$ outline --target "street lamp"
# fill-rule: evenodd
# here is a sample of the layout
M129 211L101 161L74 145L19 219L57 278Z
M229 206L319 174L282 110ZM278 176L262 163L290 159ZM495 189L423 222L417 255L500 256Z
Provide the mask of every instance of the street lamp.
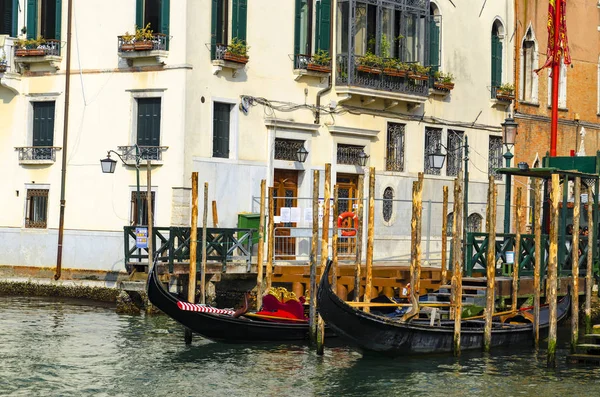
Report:
M365 153L364 150L360 150L362 151L358 154L358 165L361 167L365 167L367 164L368 159L370 156Z
M430 167L436 170L441 170L441 167L442 169L445 161L446 155L447 154L445 154L441 152L441 148L439 145L436 149L436 151L428 154Z
M518 128L518 125L510 114L501 125L503 129L503 143L507 151L503 155L507 169L510 168L511 161L514 156L511 152L511 150L514 146ZM510 233L510 219L511 185L511 176L508 172L506 175L505 200L504 223L504 233Z
M309 153L303 145L297 150L296 154L296 158L298 162L304 163L306 160Z
M137 220L136 224L140 225L142 218L142 209L140 191L140 182L139 167L140 161L142 157L140 153L140 148L136 143L135 148L135 157L136 179L136 190L137 214ZM104 173L114 173L116 168L117 161L111 158L110 155L112 153L116 155L120 159L123 164L127 164L122 155L117 152L113 150L108 150L106 158L100 160L102 171Z

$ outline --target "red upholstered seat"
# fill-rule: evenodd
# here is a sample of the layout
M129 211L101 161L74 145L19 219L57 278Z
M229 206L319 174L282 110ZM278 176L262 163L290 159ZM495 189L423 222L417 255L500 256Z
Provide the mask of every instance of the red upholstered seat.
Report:
M262 309L258 314L267 314L276 312L279 313L275 316L282 317L300 319L305 319L304 313L304 309L302 305L299 301L291 299L284 303L280 302L274 295L268 294L263 297L262 302ZM281 312L285 312L291 314L289 316Z

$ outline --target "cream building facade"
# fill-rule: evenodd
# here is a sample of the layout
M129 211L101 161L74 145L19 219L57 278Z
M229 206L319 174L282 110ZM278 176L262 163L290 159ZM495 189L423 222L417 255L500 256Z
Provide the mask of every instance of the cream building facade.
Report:
M64 131L67 4L58 0L31 0L2 2L6 22L0 25L7 68L0 76L0 159L3 187L0 191L0 265L51 267L55 265L61 190L61 157L66 149L65 224L63 267L124 271L123 225L136 224L136 168L131 156L138 144L144 160L151 159L155 226L184 226L189 224L191 173L197 170L200 182L209 182L211 200L217 201L220 227L236 227L239 212L256 212L261 178L276 189L279 207L308 207L312 189L312 171L331 163L334 183L338 183L348 211L355 202L358 176L369 166L376 168L375 260L404 260L408 258L411 187L419 172L425 172L424 202L431 201L431 211L424 214L428 259L435 264L440 245L442 187L463 171L464 139L468 136L471 227L478 228L484 216L488 173L501 164L501 124L508 115L511 103L496 99L494 86L513 81L513 10L511 1L488 2L480 8L458 2L418 0L206 0L184 1L154 0L106 1L96 4L74 0L68 141L63 148ZM425 81L397 75L404 65L417 63L455 76L453 89L434 89L434 78ZM124 34L148 23L154 32L149 49L141 50L126 47L133 42ZM111 149L130 159L118 164L115 174L102 174L98 161ZM240 40L248 44L248 62L228 58L226 49ZM429 166L427 154L439 148L448 153L444 167L438 172ZM331 72L310 70L316 53L333 57ZM45 37L46 43L29 43L30 49L43 49L43 55L16 53L24 38ZM141 191L146 192L146 167L140 167ZM301 146L309 153L304 162L294 161ZM293 226L301 228L310 226L303 218ZM383 66L396 66L396 74L383 70ZM365 166L359 165L360 159L368 156ZM375 65L364 62L372 55ZM280 229L292 226L281 221Z

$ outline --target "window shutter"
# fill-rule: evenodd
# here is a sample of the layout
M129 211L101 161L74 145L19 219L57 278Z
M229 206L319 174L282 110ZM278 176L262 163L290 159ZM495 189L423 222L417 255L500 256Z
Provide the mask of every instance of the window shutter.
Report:
M239 20L239 0L231 0L232 2L232 38L236 37L240 37L238 36Z
M247 21L247 0L233 0L238 3L238 7L234 8L234 11L237 15L237 31L234 27L235 36L241 40L246 41Z
M301 25L301 15L303 0L295 0L295 16L294 21L295 19L294 32L294 54L296 55L301 54L300 49L300 38L302 26Z
M211 0L211 59L215 59L216 51L216 46L217 28L218 22L217 24L218 14L218 4L220 0Z
M230 105L225 103L214 103L213 130L213 157L228 158L229 156L229 137L230 119L229 121L230 113Z
M494 87L498 87L501 85L502 75L502 44L499 37L495 35L492 35L492 71L491 82L492 90L494 90Z
M166 36L166 48L168 51L169 47L170 23L170 0L162 0L161 4L160 27L160 33L167 35Z
M30 39L37 38L37 0L27 0L27 13L26 18L27 34L27 38Z
M430 58L430 64L434 72L439 70L440 62L440 29L435 20L431 19L430 22L430 46L429 50Z
M17 37L18 33L18 17L19 5L18 0L12 0L13 5L12 6L12 35L13 37Z
M135 23L137 27L144 27L144 0L136 0L136 18Z
M317 30L318 28L317 37L317 49L326 51L330 53L330 43L331 39L330 35L331 21L331 0L321 0L317 5Z
M140 146L160 146L160 130L161 108L161 98L138 98L137 143Z
M0 15L1 26L4 27L0 30L0 34L6 34L13 35L13 19L14 11L13 13L14 5L14 0L7 0L3 6L2 10L0 10L1 14Z
M54 39L61 41L61 33L62 11L62 0L56 0L55 3L56 7L55 24L55 32Z
M37 102L32 106L34 107L33 134L32 146L53 146L54 121L55 107L55 102Z

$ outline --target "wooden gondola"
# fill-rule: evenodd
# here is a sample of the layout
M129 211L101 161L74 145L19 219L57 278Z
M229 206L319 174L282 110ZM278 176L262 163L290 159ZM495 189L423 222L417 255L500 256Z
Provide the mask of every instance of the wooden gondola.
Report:
M149 274L147 290L148 298L151 303L170 317L192 331L208 339L215 341L233 343L270 342L303 342L308 340L309 328L308 320L295 321L290 319L278 321L273 318L265 318L268 316L258 316L251 313L236 318L232 315L180 310L178 303L184 302L166 290L158 279L156 266L153 266Z
M390 356L453 352L454 326L446 322L430 325L421 321L405 322L365 312L350 306L333 292L329 278L331 262L329 262L321 279L317 297L319 312L326 323L336 334L345 338L362 350L382 353ZM519 313L513 318L493 322L491 347L506 346L529 341L533 342L533 326L527 319L532 309ZM461 328L461 350L482 349L484 336L484 320L463 320ZM570 305L570 295L566 295L558 304L557 317L559 321L567 315ZM549 311L547 306L540 308L540 331L549 327Z

